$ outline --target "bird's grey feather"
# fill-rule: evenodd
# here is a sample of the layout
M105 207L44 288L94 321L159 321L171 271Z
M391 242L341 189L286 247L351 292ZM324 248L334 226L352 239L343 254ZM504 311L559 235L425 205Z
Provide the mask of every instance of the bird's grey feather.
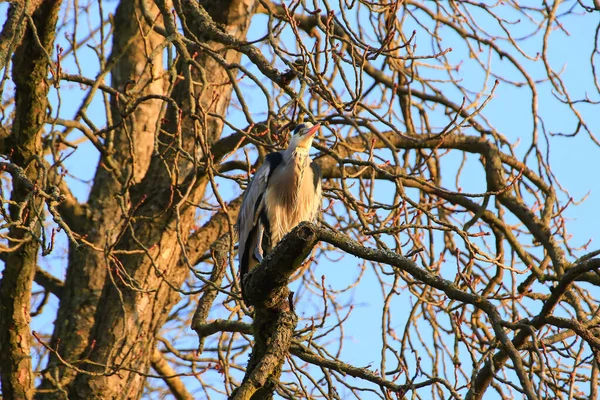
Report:
M282 158L282 153L272 153L267 156L267 160L256 172L253 178L245 191L240 212L237 221L239 244L239 254L240 268L244 274L252 267L243 263L244 252L249 250L248 259L252 253L259 262L262 260L262 244L263 228L260 219L260 214L263 210L264 204L264 194L266 190L268 182L273 170L277 168ZM249 236L255 227L256 238L250 238ZM253 261L247 259L246 263Z
M315 190L320 190L320 188L322 177L322 170L320 166L315 162L311 162L310 167L312 169L313 175L313 183Z
M274 171L265 195L265 211L269 220L271 235L271 244L275 245L300 222L307 221L314 221L321 207L321 180L316 181L314 171L310 166L310 160L307 154L305 159L299 159L295 157L289 160L284 160L280 166Z
M310 146L318 125L314 126L307 122L297 127L287 149L283 152L272 153L267 156L266 161L256 172L245 193L238 219L240 273L242 278L249 270L262 261L264 251L268 251L296 226L303 221L315 221L321 208L321 170L309 157Z

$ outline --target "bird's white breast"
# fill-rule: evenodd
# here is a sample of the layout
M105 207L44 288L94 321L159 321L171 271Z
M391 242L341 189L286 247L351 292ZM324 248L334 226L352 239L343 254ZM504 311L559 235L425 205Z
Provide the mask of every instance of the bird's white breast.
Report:
M284 166L274 172L267 190L265 194L266 198L266 210L270 225L272 246L276 245L282 238L301 222L306 221L314 221L321 206L321 189L320 184L315 190L313 170L309 167L311 161L307 156L302 162Z

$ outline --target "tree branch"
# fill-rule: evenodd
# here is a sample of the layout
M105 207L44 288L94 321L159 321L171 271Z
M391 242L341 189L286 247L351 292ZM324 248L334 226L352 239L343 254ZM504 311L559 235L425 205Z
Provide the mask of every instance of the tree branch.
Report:
M53 294L59 299L61 299L63 290L64 283L62 281L46 271L37 266L34 279L36 283L43 287L46 290Z
M291 354L305 361L315 365L337 371L351 376L357 378L366 380L376 384L383 388L390 390L401 395L410 390L414 390L437 383L443 384L447 390L449 390L456 399L460 399L461 397L451 384L446 380L439 378L429 379L423 382L406 384L397 384L384 379L374 373L366 368L360 368L335 360L328 360L313 353L299 343L294 342L289 350Z
M316 227L309 223L302 223L294 229L279 242L273 251L266 256L261 265L250 271L244 278L242 282L249 304L255 306L255 313L253 326L255 343L242 385L230 396L233 400L261 399L271 398L278 382L284 360L288 353L292 338L298 319L292 307L291 295L287 286L290 277L299 266L317 242Z
M179 377L177 373L169 364L162 353L157 349L155 349L151 359L151 366L157 373L163 377L163 379L169 388L176 400L191 400L195 398L187 390L184 384Z
M0 34L0 70L4 68L8 63L13 52L16 47L21 44L22 39L26 29L27 23L25 22L26 14L30 15L38 7L42 0L23 1L12 2L9 8L7 18Z
M531 400L536 398L530 381L526 373L521 359L515 346L508 338L504 329L502 320L494 304L479 295L460 290L454 283L426 270L419 267L411 260L389 251L366 247L342 234L317 227L309 223L302 223L289 233L264 260L262 264L249 272L242 283L247 294L249 302L256 307L258 311L264 309L285 309L284 304L289 291L287 287L288 279L320 239L362 259L385 263L408 273L416 279L444 292L449 298L465 303L470 304L486 313L489 318L495 333L502 345L505 352L512 360L516 371L527 397ZM246 377L252 373L250 367ZM256 349L252 351L254 356Z
M318 231L315 225L306 222L300 224L295 228L280 241L272 252L265 257L260 267L255 268L246 274L242 283L250 305L262 308L274 308L287 302L289 293L287 286L289 279L318 241Z
M12 222L17 222L8 225L9 243L13 250L8 252L0 285L0 371L3 397L29 399L33 397L35 382L32 367L30 315L31 311L31 290L37 264L37 259L41 241L43 218L41 214L44 198L35 191L36 187L29 184L38 181L43 175L43 166L36 160L42 156L42 140L44 117L48 103L49 86L47 76L51 63L48 54L52 52L56 31L60 1L32 2L33 18L23 11L22 29L24 33L22 42L16 50L13 59L12 74L15 85L15 112L11 134L3 142L0 152L9 156L11 163L1 163L9 170L13 165L15 174L22 172L22 176L13 179L10 210ZM20 40L14 33L15 43L8 44L9 49ZM49 211L53 206L48 202Z

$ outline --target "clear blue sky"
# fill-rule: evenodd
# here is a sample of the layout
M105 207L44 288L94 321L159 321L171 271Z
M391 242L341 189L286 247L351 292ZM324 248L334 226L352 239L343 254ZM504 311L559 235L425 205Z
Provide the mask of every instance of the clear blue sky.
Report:
M589 193L587 200L580 205L569 207L565 214L569 217L569 230L573 235L572 246L581 245L592 239L589 251L600 247L597 226L600 221L600 180L595 176L599 169L600 149L592 143L584 131L574 138L551 137L549 146L551 166L559 181L577 201ZM564 70L562 76L573 98L581 98L587 95L594 100L600 100L592 81L593 77L589 61L594 39L594 31L598 23L598 13L588 14L582 11L580 16L561 20L569 34L558 31L553 32L550 39L549 54L552 67L556 70ZM382 293L375 276L369 269L364 279L351 295L356 307L345 326L349 338L341 354L341 360L360 366L373 365L373 370L379 367L380 357L381 315ZM531 114L529 91L501 83L483 114L503 134L512 142L521 141L516 150L517 154L524 154L530 143L534 121ZM547 131L569 133L575 130L576 121L571 113L553 97L550 83L540 83L539 88L539 113L543 120ZM67 167L82 180L71 180L76 195L84 202L89 190L89 181L93 176L98 155L91 145L84 143L66 162ZM467 58L462 42L449 34L444 43L455 50L447 56L453 63L463 62L458 76L476 92L486 83L483 74L475 66L475 60ZM357 260L347 255L342 261L334 263L323 260L315 271L315 276L325 275L328 283L334 287L344 287L353 277ZM77 85L64 83L61 90L62 100L60 116L71 119L85 92ZM63 244L51 255L41 260L41 264L56 276L64 278L65 252ZM33 320L33 329L51 333L53 313L58 304L53 297L45 315ZM594 132L600 137L600 113L597 106L582 106L578 108ZM93 76L98 67L94 52L84 48L79 57L86 76ZM430 39L416 26L405 26L405 33L417 28L417 55L431 54ZM461 182L466 190L483 191L481 177L466 173ZM498 75L516 77L515 71L500 59L492 58L493 69ZM528 73L535 79L545 78L542 62L525 62ZM265 28L264 17L257 17L248 37L257 38L263 35ZM104 123L103 107L98 98L90 109L98 108L91 116L101 127ZM539 39L532 39L521 44L531 55L538 51ZM452 183L456 162L450 158L443 173ZM239 112L231 111L231 121L244 128L245 121ZM402 331L406 315L394 315L393 326ZM301 316L310 317L314 309L311 305L298 309ZM407 295L395 297L396 310L402 310L401 303L409 300ZM73 62L66 62L63 67L67 73L77 73ZM112 12L117 2L104 2L104 13ZM86 24L80 24L80 39L86 35ZM0 17L5 18L6 3L0 6ZM58 44L69 47L63 36L58 37ZM195 336L189 334L190 347L196 346ZM5 98L13 94L10 86L3 91ZM457 93L451 100L461 103L461 95ZM487 82L488 93L494 81L490 78ZM488 54L484 52L476 56L485 60ZM54 95L52 104L56 113L57 101ZM263 98L257 94L256 99Z

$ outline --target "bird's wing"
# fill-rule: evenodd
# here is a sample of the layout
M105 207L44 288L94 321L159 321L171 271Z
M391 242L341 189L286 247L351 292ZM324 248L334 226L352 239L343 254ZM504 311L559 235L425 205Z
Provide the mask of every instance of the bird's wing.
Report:
M269 179L277 166L281 163L283 156L281 152L277 152L268 154L264 163L256 172L245 192L237 222L239 242L239 259L241 276L248 272L250 257L254 254L256 259L260 261L259 255L262 258L262 247L261 247L263 228L260 216L263 206L264 200L263 196L266 191Z
M322 200L321 202L322 192L322 169L317 163L313 161L310 165L311 169L313 173L313 182L317 201L315 202L315 206L311 220L315 222L321 210Z

